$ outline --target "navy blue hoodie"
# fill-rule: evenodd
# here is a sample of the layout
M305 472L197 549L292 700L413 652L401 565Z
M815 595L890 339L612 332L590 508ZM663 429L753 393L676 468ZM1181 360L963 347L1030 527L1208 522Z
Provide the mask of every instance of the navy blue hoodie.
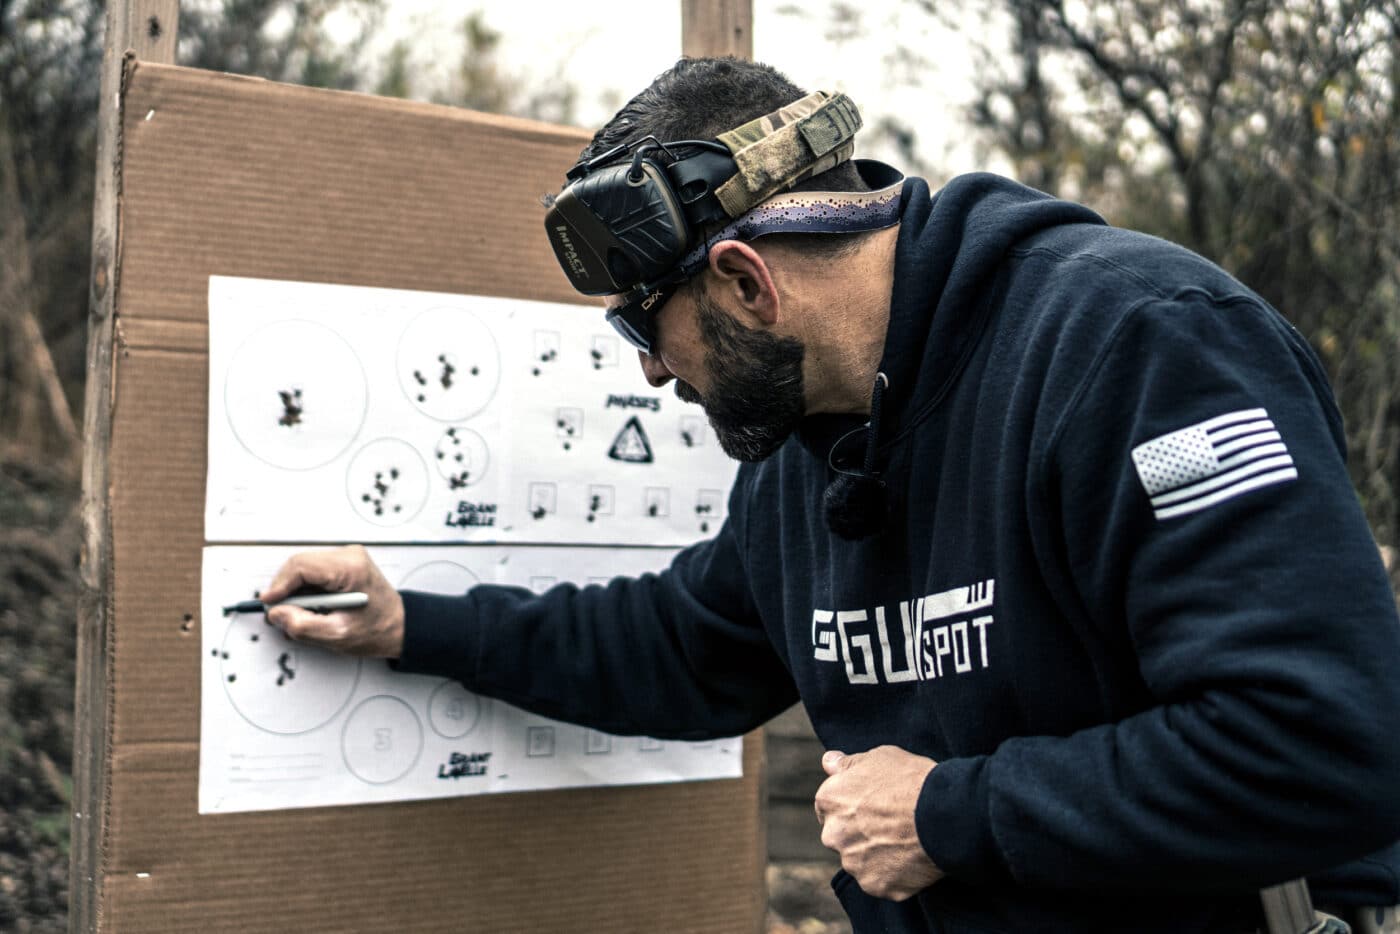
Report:
M1400 621L1375 547L1344 469L1342 425L1319 363L1299 335L1258 297L1212 264L1164 241L1106 226L1094 213L987 174L959 177L932 198L922 180L906 182L883 372L888 375L876 459L891 496L891 517L874 537L850 543L827 530L820 503L836 467L860 462L866 438L859 418L811 417L773 458L741 468L720 534L681 553L666 572L581 589L564 584L539 597L519 588L481 586L458 598L407 592L403 669L454 676L469 688L542 714L608 731L692 739L743 733L801 698L825 747L856 752L889 743L936 759L915 811L920 840L947 877L903 904L873 899L842 872L832 883L859 931L1245 931L1259 923L1257 888L1310 873L1317 901L1381 904L1400 900L1400 738Z

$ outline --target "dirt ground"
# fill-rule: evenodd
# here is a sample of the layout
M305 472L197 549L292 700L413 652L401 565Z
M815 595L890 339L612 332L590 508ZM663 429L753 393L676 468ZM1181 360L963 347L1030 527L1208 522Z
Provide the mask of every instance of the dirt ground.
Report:
M76 603L81 528L77 512L79 491L74 480L54 476L42 465L0 450L0 931L22 934L64 934L66 921ZM824 863L783 863L768 867L768 934L849 934L850 929L828 885L833 867Z

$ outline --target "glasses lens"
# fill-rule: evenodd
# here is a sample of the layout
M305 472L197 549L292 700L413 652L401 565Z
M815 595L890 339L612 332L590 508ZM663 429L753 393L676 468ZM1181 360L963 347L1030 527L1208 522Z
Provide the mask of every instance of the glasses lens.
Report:
M656 343L655 316L678 288L679 283L668 283L649 289L637 289L621 304L610 309L605 317L620 335L632 345L644 353L651 354Z
M651 354L652 341L649 336L638 331L633 325L632 321L618 309L612 309L607 314L607 320L618 334L630 344L644 353Z

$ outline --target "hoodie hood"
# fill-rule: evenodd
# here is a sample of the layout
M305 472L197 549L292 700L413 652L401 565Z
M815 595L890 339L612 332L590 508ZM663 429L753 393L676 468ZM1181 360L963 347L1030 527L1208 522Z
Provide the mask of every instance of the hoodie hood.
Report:
M890 320L880 369L890 380L883 399L882 440L893 439L938 401L957 378L997 298L992 285L1008 251L1027 238L1052 227L1070 224L1106 224L1097 213L988 172L958 176L932 197L926 181L913 177L904 184Z
M1011 247L1052 227L1070 224L1104 225L1104 220L1088 208L1060 200L992 173L961 175L931 197L925 180L910 177L902 188L890 317L876 388L872 387L871 419L856 415L827 415L805 418L798 439L812 456L824 459L839 474L823 494L823 509L828 527L843 538L857 539L872 535L883 526L887 510L880 460L885 449L925 416L956 381L992 310L1000 300L994 281Z

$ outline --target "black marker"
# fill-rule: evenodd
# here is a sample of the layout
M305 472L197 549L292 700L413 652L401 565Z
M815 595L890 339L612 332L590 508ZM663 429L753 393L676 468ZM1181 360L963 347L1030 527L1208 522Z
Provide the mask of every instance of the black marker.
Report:
M291 596L274 605L290 605L321 613L344 609L357 609L366 606L370 599L362 591L348 593L332 593ZM240 613L264 613L269 607L260 600L255 599L242 601L222 608L225 616Z

